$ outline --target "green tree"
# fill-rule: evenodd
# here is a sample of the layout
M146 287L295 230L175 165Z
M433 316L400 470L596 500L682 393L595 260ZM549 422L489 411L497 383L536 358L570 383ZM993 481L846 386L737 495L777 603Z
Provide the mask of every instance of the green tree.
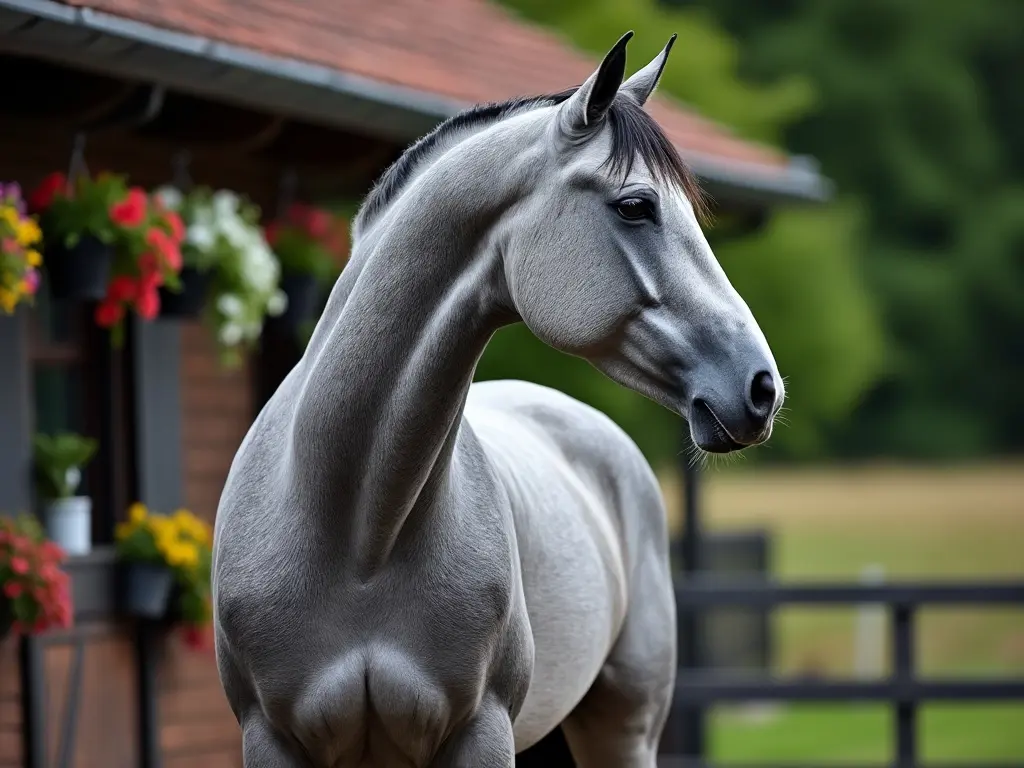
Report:
M860 217L854 204L778 211L762 232L738 238L727 235L725 226L709 229L708 235L731 280L745 297L768 336L791 391L789 426L779 428L763 458L814 456L823 448L828 430L845 419L877 374L882 354L882 342L874 308L858 269ZM624 3L619 0L504 0L504 4L529 20L556 29L573 45L598 57L628 28L637 31L628 51L632 70L656 56L672 31L680 35L659 89L754 140L775 141L783 134L784 126L809 107L813 96L803 76L794 75L753 86L737 77L739 58L735 43L704 13L678 11L648 0ZM501 331L488 347L477 378L524 378L556 387L605 411L629 432L653 462L669 462L679 450L682 424L655 404L612 383L581 360L570 358L547 348L520 325Z
M866 276L882 303L885 328L891 340L884 373L854 419L831 435L835 448L857 454L886 453L908 456L958 456L1024 449L1024 400L1017 389L1024 371L1024 93L1024 4L1011 0L793 0L756 4L740 0L697 0L741 41L743 73L763 83L800 73L814 82L818 96L815 108L794 122L784 135L788 148L818 157L828 175L863 200L867 222Z

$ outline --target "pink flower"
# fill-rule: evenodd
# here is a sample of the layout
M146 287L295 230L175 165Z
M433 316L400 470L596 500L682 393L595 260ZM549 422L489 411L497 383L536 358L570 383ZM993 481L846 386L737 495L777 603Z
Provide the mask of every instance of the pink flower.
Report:
M23 557L13 557L10 562L11 570L16 574L23 575L29 572L30 568L28 560Z
M18 582L10 581L5 584L3 590L6 597L13 600L19 597L24 590L23 585Z

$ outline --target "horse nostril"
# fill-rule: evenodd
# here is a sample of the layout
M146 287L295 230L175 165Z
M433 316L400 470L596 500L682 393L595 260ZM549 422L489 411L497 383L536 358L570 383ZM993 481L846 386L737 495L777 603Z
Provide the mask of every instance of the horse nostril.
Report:
M759 417L767 418L776 401L776 390L774 378L769 371L760 371L754 375L750 386L749 397L749 406L751 411Z

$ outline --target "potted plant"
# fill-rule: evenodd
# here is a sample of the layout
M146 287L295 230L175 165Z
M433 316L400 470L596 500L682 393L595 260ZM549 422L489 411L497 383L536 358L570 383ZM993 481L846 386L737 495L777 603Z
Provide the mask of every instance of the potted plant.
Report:
M319 307L318 300L320 292L330 283L332 275L347 255L347 223L340 217L326 210L303 204L296 203L289 206L284 216L266 226L267 238L280 262L282 273L281 286L288 299L288 306L280 319L282 326L290 330L297 329L306 321L314 317Z
M69 627L73 616L68 575L59 567L65 556L60 547L46 539L37 520L33 516L23 515L15 518L0 517L0 640L11 631L22 634L37 634L54 627Z
M42 504L42 515L48 536L69 554L77 555L89 553L91 547L91 519L92 503L89 497L75 495L82 478L82 471L94 455L97 447L96 441L73 433L63 433L54 435L36 434L34 440L34 460L38 494Z
M280 314L286 307L286 297L279 287L280 267L258 224L259 208L246 199L228 191L197 187L185 194L173 187L163 187L154 194L163 206L180 214L185 227L185 235L182 248L184 264L205 277L205 318L214 333L221 351L222 363L231 366L241 362L243 353L260 337L265 317Z
M34 218L26 214L25 204L21 196L20 186L16 183L0 184L0 310L9 315L13 313L17 305L22 302L31 302L39 284L38 269L42 262L42 258L37 248L41 238L41 232Z
M184 226L178 214L168 209L140 188L131 187L125 198L111 209L110 215L119 225L115 238L115 253L110 280L103 299L96 308L95 320L99 326L111 329L113 344L120 345L123 338L123 325L126 314L131 311L144 320L152 320L158 316L161 306L161 289L180 290L180 275L183 265L181 246L184 236Z
M127 197L127 188L122 177L103 174L94 179L86 175L81 175L71 182L59 171L46 177L29 197L29 211L39 214L44 237L45 269L51 295L58 299L100 299L105 295L114 254L114 243L119 224L112 216L112 208Z
M209 623L211 617L210 596L210 580L212 533L208 525L187 510L181 509L170 515L152 513L143 503L135 503L129 510L129 519L117 526L115 533L117 555L123 567L123 608L129 615L154 620L163 619L185 624L192 631ZM177 597L172 605L172 595Z

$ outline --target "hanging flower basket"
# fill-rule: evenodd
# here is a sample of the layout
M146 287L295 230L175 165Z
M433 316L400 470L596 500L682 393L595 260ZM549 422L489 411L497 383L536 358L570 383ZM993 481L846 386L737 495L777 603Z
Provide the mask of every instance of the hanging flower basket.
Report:
M115 242L116 248L112 277L104 297L96 309L95 320L98 325L110 329L115 347L123 340L124 317L131 311L144 321L154 320L161 312L161 287L175 293L181 289L180 275L183 265L181 245L184 234L184 226L178 214L168 210L139 187L130 187L124 199L109 208L109 217L117 226Z
M0 312L11 315L19 303L31 303L39 284L38 268L43 259L37 249L41 236L41 232L34 218L26 215L25 206L19 185L15 183L0 184Z
M285 310L286 298L279 286L280 266L266 241L259 225L259 208L246 199L230 191L196 187L185 193L171 185L157 189L154 197L165 208L179 214L186 230L181 250L184 263L207 278L204 308L205 321L214 334L220 348L222 364L230 367L239 364L262 333L265 317L279 314Z
M208 274L201 272L195 267L185 266L179 275L180 290L176 292L169 289L165 286L160 287L160 316L165 318L194 319L200 316L206 303L209 280Z
M91 235L86 235L69 247L66 243L58 241L45 247L45 268L50 294L53 298L61 300L101 300L106 294L114 252L112 246Z
M48 175L28 198L29 212L39 213L44 242L44 265L51 295L58 299L99 300L104 296L114 260L117 225L110 217L109 211L126 193L124 182L118 177L103 173L95 179L81 174L72 182L61 172Z
M316 319L321 307L321 292L327 288L347 257L347 224L342 217L323 209L296 202L288 207L283 217L266 226L267 237L280 261L282 269L282 289L288 297L288 307L279 319L280 326L289 331L297 330L306 323Z

